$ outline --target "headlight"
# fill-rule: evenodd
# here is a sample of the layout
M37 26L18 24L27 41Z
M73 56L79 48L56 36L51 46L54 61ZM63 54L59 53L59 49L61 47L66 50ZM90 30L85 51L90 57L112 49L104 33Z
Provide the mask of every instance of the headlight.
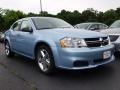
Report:
M60 40L60 44L62 48L78 48L83 46L87 46L84 40L85 39L75 38L65 37L67 38L64 38Z

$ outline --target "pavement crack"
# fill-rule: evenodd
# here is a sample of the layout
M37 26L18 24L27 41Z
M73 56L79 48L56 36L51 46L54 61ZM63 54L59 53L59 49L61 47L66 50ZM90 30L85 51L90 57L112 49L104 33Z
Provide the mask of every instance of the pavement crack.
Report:
M31 83L33 82L28 81L23 77L21 76L16 72L12 70L8 69L8 67L2 63L0 62L1 67L2 66L8 71L12 74L16 76L18 78L25 82L28 86L31 86L29 87L33 90L38 90L38 89L35 84Z

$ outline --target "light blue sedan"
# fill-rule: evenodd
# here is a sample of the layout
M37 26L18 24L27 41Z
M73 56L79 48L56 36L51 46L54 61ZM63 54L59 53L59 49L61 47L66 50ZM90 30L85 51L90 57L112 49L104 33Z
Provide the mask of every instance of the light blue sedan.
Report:
M84 69L97 67L98 66L106 64L114 60L113 50L114 46L110 44L110 41L108 36L97 32L83 30L75 29L71 25L64 21L60 19L48 17L30 17L28 18L24 18L17 21L11 26L9 30L5 32L5 51L7 56L10 57L14 55L16 53L32 59L32 60L36 60L40 70L46 74L48 74L52 73L55 69L56 68L60 68L74 70Z

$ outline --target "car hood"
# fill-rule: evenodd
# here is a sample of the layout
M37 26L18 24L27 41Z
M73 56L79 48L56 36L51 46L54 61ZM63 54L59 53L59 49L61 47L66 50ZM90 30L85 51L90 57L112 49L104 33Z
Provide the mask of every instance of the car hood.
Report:
M93 38L102 37L106 37L107 35L97 32L84 30L80 29L68 28L64 28L60 29L62 28L56 28L58 29L53 29L39 30L45 33L44 34L44 35L55 38L60 38L58 39L66 37L71 37L84 38Z
M111 35L120 35L120 28L109 28L111 29L106 29L101 31L101 33Z

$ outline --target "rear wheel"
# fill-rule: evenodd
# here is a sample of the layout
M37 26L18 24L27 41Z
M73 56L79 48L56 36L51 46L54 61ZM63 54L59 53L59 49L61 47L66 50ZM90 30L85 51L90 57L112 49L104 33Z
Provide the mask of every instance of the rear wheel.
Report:
M5 53L7 57L11 57L14 56L14 53L11 51L9 43L6 41L5 44Z
M55 68L54 60L53 55L49 47L47 46L41 45L43 46L39 46L37 50L37 56L36 60L37 58L37 63L41 71L46 74L50 74L53 73L53 72Z

